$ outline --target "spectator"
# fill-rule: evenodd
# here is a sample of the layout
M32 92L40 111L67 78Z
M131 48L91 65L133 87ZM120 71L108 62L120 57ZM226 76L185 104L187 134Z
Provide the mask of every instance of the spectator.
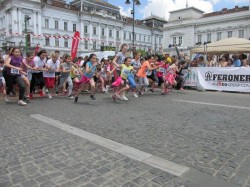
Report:
M241 62L238 55L234 55L232 56L233 60L233 66L236 67L241 67Z
M197 63L198 61L198 67L206 67L206 63L204 62L204 58L205 57L201 56L199 57Z

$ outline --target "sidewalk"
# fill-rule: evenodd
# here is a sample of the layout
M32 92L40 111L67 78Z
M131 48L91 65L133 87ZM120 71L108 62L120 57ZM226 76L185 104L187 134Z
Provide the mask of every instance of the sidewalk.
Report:
M48 187L57 186L71 186L75 187L80 186L87 186L91 187L100 186L154 186L171 186L169 187L190 186L194 187L199 186L188 181L167 173L138 161L136 161L120 154L68 133L24 115L16 113L9 114L1 108L0 141L0 187L9 186L21 186L25 187L34 186Z

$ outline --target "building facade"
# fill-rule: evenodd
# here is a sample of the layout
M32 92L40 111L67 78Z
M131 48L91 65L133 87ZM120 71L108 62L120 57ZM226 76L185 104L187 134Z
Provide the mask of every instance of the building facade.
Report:
M121 16L119 8L101 0L76 0L69 4L59 0L2 0L0 8L0 44L1 48L15 46L23 48L28 47L30 51L38 46L45 49L49 52L58 50L64 53L69 53L71 49L72 37L76 31L80 31L80 39L78 53L91 52L103 50L114 50L118 51L121 43L128 43L132 48L132 37L133 19ZM144 20L135 20L135 48L147 51L159 51L161 47L163 39L163 33L162 29L163 25L167 21L152 16ZM151 24L152 22L157 23L156 26Z
M177 45L188 52L191 48L202 45L212 42L231 37L236 37L241 38L250 39L250 12L249 7L236 7L232 9L227 9L225 8L220 11L204 14L204 12L194 7L190 7L183 9L170 12L170 17L168 23L164 25L164 29L163 33L164 37L163 42L163 47L165 51L174 51L172 46Z

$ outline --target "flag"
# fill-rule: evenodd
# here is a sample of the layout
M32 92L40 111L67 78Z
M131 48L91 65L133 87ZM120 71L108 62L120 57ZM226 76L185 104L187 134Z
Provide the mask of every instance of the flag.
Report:
M80 33L77 31L76 31L73 38L72 45L71 53L72 61L76 56L77 52L79 43Z

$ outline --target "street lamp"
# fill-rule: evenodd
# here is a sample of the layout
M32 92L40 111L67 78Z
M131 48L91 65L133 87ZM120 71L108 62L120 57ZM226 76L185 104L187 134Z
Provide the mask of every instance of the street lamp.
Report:
M133 53L135 50L135 46L134 48L135 44L134 46L135 40L135 32L134 31L135 27L134 29L135 25L135 5L139 5L137 6L141 5L140 1L138 0L132 0L133 4L133 10L132 8L131 13L133 16L133 28L132 37L133 37L132 41L132 45ZM130 4L130 0L126 0L125 4Z
M26 33L25 38L25 51L26 55L28 51L28 39L27 26L27 22L32 18L27 15L26 14L24 20L25 24L25 35Z

